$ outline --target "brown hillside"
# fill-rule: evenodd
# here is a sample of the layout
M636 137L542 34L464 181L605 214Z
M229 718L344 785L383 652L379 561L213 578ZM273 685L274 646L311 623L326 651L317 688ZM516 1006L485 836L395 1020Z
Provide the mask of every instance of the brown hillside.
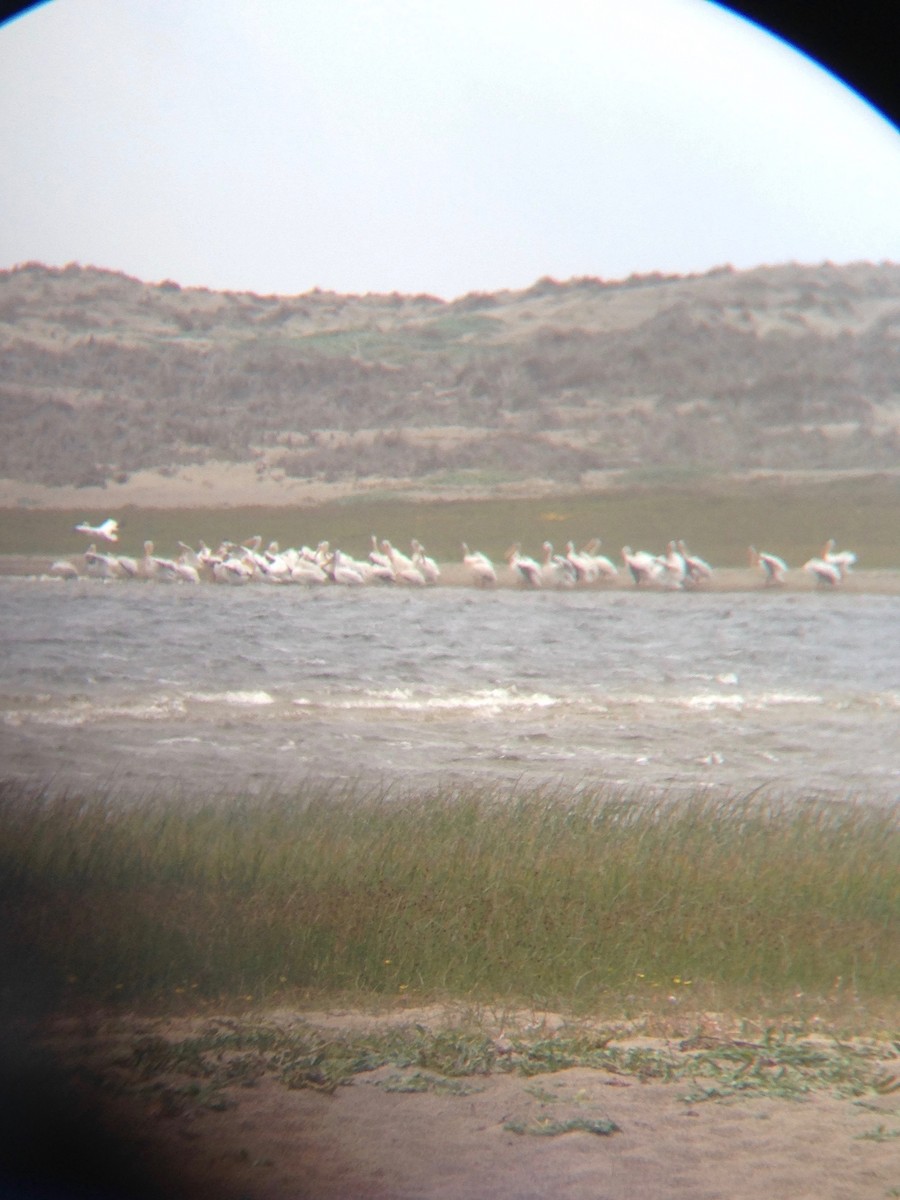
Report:
M55 486L97 486L142 472L216 462L252 464L260 476L321 482L403 478L427 487L477 480L498 482L532 478L589 486L593 473L642 466L712 470L869 469L895 466L900 456L900 265L861 264L717 269L701 276L540 281L526 291L472 294L449 303L430 296L306 294L265 296L148 283L95 268L28 265L0 273L0 478Z

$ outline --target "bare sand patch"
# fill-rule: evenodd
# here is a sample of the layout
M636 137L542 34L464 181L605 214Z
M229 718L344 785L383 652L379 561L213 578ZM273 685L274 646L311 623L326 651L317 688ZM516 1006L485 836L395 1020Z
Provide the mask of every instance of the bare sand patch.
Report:
M511 497L562 494L571 490L571 482L566 486L541 478L494 484L458 484L444 487L431 485L415 479L378 478L326 480L289 477L280 471L260 470L256 464L213 462L164 471L137 471L121 484L111 481L103 486L52 486L0 478L0 508L43 508L93 511L129 507L154 509L316 506L338 500L388 494L401 500L480 499L501 496ZM601 480L593 479L592 487L600 487Z

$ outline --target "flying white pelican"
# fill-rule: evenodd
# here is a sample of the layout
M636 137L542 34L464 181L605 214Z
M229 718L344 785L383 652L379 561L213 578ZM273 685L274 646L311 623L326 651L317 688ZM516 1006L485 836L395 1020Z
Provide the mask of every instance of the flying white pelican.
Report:
M783 559L773 554L766 552L760 552L753 546L749 546L749 552L751 565L760 567L766 574L765 586L779 586L784 584L787 572L789 568Z
M666 569L663 561L657 556L653 555L646 551L635 551L629 546L624 546L622 550L622 558L632 577L636 586L649 583L659 582L663 579Z
M819 585L835 586L839 584L843 577L841 567L835 563L827 562L821 558L813 557L805 563L803 569L813 576Z
M118 541L118 521L112 518L108 518L97 526L91 525L87 520L75 526L75 531L113 543Z
M848 573L857 561L857 555L851 550L836 551L836 542L834 538L830 538L826 543L821 556L826 563L837 565L843 573Z
M470 550L467 544L463 541L462 546L463 555L462 559L463 565L469 569L476 585L483 587L489 587L495 585L497 581L496 572L492 562L483 552Z
M542 567L532 558L521 553L521 543L516 542L507 552L506 558L511 568L518 574L520 581L528 587L537 588L541 587L543 583Z

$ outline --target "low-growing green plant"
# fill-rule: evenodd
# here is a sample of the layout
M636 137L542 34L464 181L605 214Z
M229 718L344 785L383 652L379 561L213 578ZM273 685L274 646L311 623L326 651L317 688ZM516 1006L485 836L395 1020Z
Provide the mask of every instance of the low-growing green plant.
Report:
M572 1132L586 1132L598 1135L610 1135L620 1131L620 1127L610 1120L603 1118L575 1117L565 1120L554 1120L550 1118L541 1118L532 1122L512 1121L505 1124L504 1129L511 1132L536 1136L556 1136Z
M687 1085L678 1097L687 1104L753 1096L799 1100L817 1092L841 1098L879 1097L898 1080L885 1064L893 1052L883 1043L800 1038L772 1030L757 1044L729 1038L636 1045L607 1037L593 1041L581 1031L565 1026L549 1037L544 1031L521 1032L511 1039L496 1037L482 1020L426 1028L416 1023L325 1030L303 1020L281 1024L250 1019L210 1022L205 1031L185 1037L125 1035L120 1053L104 1065L87 1065L76 1052L68 1065L110 1092L141 1096L174 1113L191 1107L220 1109L238 1103L235 1088L251 1086L265 1076L287 1088L331 1093L365 1074L391 1067L374 1084L385 1091L464 1097L483 1091L487 1075L508 1075L526 1079L576 1067L612 1076ZM553 1104L555 1110L506 1126L515 1132L548 1135L577 1131L612 1133L590 1086L573 1094L557 1083L552 1091L537 1082L523 1085L521 1093L540 1108ZM859 1136L876 1141L894 1139L896 1132L882 1124ZM89 1059L96 1047L89 1037L84 1044ZM557 1042L556 1054L548 1055L548 1042Z
M855 1140L868 1140L880 1142L888 1141L900 1138L900 1128L888 1129L882 1124L871 1130L857 1136Z
M481 1090L480 1085L419 1071L407 1074L394 1073L377 1083L384 1091L394 1093L434 1093L459 1096L471 1095Z

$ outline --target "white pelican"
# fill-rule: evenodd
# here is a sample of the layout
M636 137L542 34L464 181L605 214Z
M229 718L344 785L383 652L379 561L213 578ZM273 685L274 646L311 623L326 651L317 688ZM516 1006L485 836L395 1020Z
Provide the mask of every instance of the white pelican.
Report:
M398 566L405 567L413 565L412 559L400 551L387 539L382 539L381 546L384 554L392 567L396 571Z
M92 543L83 554L86 572L90 577L106 579L120 578L123 573L115 556L97 551L96 544Z
M569 540L566 545L566 558L574 571L577 582L587 584L592 583L597 579L599 572L590 555L583 551L580 553L576 552L573 541Z
M119 568L119 572L123 577L132 578L137 578L140 574L140 565L137 560L129 556L119 554L114 556Z
M155 548L153 541L147 540L144 544L144 553L140 566L140 573L145 578L170 582L180 577L177 565L173 560L156 556L154 552Z
M108 518L97 526L92 526L87 520L75 526L75 531L110 542L118 542L118 521L112 518Z
M473 580L478 586L485 587L493 586L497 581L496 572L492 562L483 552L477 551L471 552L467 544L463 541L462 546L463 557L462 561L472 574Z
M393 567L391 559L388 554L379 550L376 534L371 534L371 548L368 556L371 563L386 572L390 572L393 577ZM381 578L387 578L386 574L381 576Z
M666 555L661 559L664 570L664 578L667 586L672 589L682 589L689 577L689 571L687 561L675 541L670 541L667 545Z
M179 540L178 544L181 552L177 561L183 565L193 567L197 573L198 582L201 578L210 579L212 576L212 567L215 557L213 553L205 543L201 540L197 551Z
M750 546L749 550L751 565L760 567L766 573L765 586L778 586L783 584L789 567L782 558L770 553L757 551L754 546Z
M262 539L260 535L255 535L242 544L240 548L242 559L252 568L254 575L264 576L269 562L260 550Z
M713 571L710 565L703 559L689 552L684 541L680 539L677 543L678 549L683 557L686 565L689 581L695 584L712 577Z
M618 576L618 568L607 556L597 553L602 543L601 539L594 537L589 540L581 551L581 557L588 561L596 570L599 575L609 579Z
M823 559L814 557L805 563L803 569L816 578L817 584L836 586L841 582L843 576L840 566L835 563L827 562Z
M48 573L56 578L65 579L75 579L79 578L79 573L75 565L68 560L56 560L50 565Z
M261 575L264 580L271 583L279 583L292 582L293 563L282 553L275 557L267 560L266 565L260 568Z
M543 577L541 566L532 558L521 553L521 543L516 543L511 546L506 555L509 565L518 575L522 583L529 587L538 588L543 585Z
M548 586L557 587L573 587L578 580L578 571L572 562L566 557L554 553L552 543L548 540L542 544L543 560L541 568L543 582Z
M302 555L298 555L297 560L291 565L290 576L292 582L307 585L323 584L328 582L328 576L324 568L317 563L308 559Z
M391 566L376 563L369 558L363 559L357 559L342 552L340 560L343 566L356 571L362 576L362 582L368 585L375 582L388 583L397 583L397 574ZM413 583L419 580L412 580Z
M412 539L411 545L413 553L412 558L414 564L422 574L428 584L435 584L439 581L441 573L438 565L434 559L426 554L423 545L416 539Z
M424 585L426 581L425 576L412 559L399 551L386 538L382 543L382 547L389 560L397 582L420 586Z
M255 551L250 555L255 571L265 582L277 584L292 582L291 571L293 564L293 558L289 552L281 552L277 542L272 541L264 552Z
M427 582L426 577L420 568L415 563L411 563L407 566L401 566L395 569L394 574L396 582L417 586L425 586Z
M182 553L173 563L177 578L185 582L199 584L201 580L200 570L194 562L190 561L189 557Z
M334 583L346 586L359 586L365 583L364 575L339 549L335 549L331 555L330 561L325 570Z
M635 551L629 546L623 546L622 551L622 558L637 587L647 583L660 582L663 578L666 569L662 560L646 551Z
M857 556L853 551L847 550L837 552L835 539L831 537L826 543L821 556L826 563L837 565L843 573L848 573L857 561Z
M254 573L252 566L243 559L231 553L226 553L225 557L214 559L212 563L213 578L215 582L233 585L242 585L250 582Z

